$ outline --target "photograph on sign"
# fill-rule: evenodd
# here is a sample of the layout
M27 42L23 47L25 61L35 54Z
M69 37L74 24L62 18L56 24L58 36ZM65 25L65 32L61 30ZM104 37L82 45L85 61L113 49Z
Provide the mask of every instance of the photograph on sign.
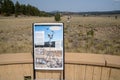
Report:
M63 70L63 51L64 53L63 48L63 23L34 23L33 27L34 31L33 30L34 34L33 33L34 37L34 43L33 41L34 49L34 67L35 69L52 70Z

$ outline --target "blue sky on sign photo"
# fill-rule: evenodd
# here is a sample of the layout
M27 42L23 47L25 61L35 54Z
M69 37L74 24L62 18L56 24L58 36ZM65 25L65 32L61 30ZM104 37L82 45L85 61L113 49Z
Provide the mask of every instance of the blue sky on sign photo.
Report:
M45 36L45 40L46 42L50 40L49 39L48 34L51 34L49 35L53 34L53 39L50 41L58 41L63 39L63 26L44 26L36 25L35 27L35 31L44 31ZM52 31L53 31L53 32L52 33Z
M30 4L34 6L43 11L51 12L52 11L64 11L79 12L94 11L109 11L116 10L120 10L120 0L11 0L15 2L14 3L17 1L19 1L19 3L26 4Z

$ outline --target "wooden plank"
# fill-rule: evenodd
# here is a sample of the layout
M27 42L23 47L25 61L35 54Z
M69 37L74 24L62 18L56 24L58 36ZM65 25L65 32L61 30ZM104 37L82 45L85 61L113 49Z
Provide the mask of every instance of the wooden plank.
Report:
M74 80L78 80L78 75L79 69L79 65L75 65L74 63L74 72L75 70L74 75Z
M61 71L53 70L49 70L51 71L46 71L46 78L44 79L57 79L57 80L61 79Z
M36 79L39 79L37 80L42 79L46 79L46 71L40 70L36 70Z
M86 80L84 79L85 77L85 65L75 65L75 80Z
M78 64L85 64L94 65L105 66L105 64L104 55L98 54L92 54L78 53L66 53L65 56L65 63L69 63Z
M18 77L20 76L16 74L16 67L18 66L12 65L6 65L5 68L6 66L6 71L5 69L6 75L6 80L15 80L16 78L17 77L13 75L17 75ZM13 68L14 68L14 69L13 70Z
M6 74L6 79L5 80L16 80L21 79L19 80L24 80L24 76L31 76L32 78L33 73L31 73L32 71L32 67L30 67L30 65L33 66L30 64L24 64L24 67L23 64L16 64L14 65L4 65L5 69L4 67L4 71ZM8 76L8 79L7 78Z
M36 79L40 79L40 74L41 72L37 70L35 71L36 77Z
M14 54L1 54L0 57L0 65L9 64L17 64L28 63L32 63L33 62L32 55L33 54L27 53L18 53Z
M103 55L99 54L92 54L78 53L66 53L65 56L65 61L66 63L70 63L85 64L100 65L104 66L105 65L105 61L104 60ZM1 54L0 57L0 64L12 64L27 63L32 63L33 59L32 58L32 54L30 53L17 53L15 54Z
M109 80L110 70L110 68L102 67L102 69L101 80Z
M65 74L66 80L119 80L120 78L119 73L120 75L120 69L111 68L107 68L108 66L110 67L115 67L119 68L119 56L116 57L116 56L105 55L105 60L103 60L103 56L104 55L97 55L96 57L96 54L89 54L69 53L65 55L66 60L65 69ZM33 68L32 59L32 55L28 53L22 54L16 53L18 54L5 54L0 55L0 80L18 80L18 77L21 80L25 79L24 78L24 76L29 76L33 77ZM57 71L36 71L36 75L37 79L60 79L61 75L62 75L61 72ZM104 63L104 62L106 59L106 67ZM105 66L105 67L100 68L102 67L99 66ZM94 66L91 66L89 65L93 65ZM97 67L98 64L99 67ZM101 57L102 59L100 59ZM101 61L98 61L99 60ZM84 65L81 65L82 64ZM18 76L15 76L16 75Z
M53 71L52 75L52 79L59 80L61 79L61 72L63 71Z
M93 80L93 66L86 66L86 70L85 73L86 71L85 76L85 80Z
M12 76L11 80L16 80L21 79L19 80L24 80L23 71L24 73L22 66L23 65L19 65L18 64L14 65L9 65L8 68L10 68L11 78ZM9 75L9 77L10 77L10 76ZM8 78L8 80L9 80L9 79Z
M63 73L65 78L65 76L64 71L61 71L60 74L60 80L64 79L63 78Z
M108 80L120 80L120 69L116 69L112 68L111 69L110 79Z
M0 66L0 80L2 80L2 66Z
M80 65L75 65L74 63L74 80L77 80L78 78L78 66Z
M66 64L65 67L65 80L69 80L72 79L68 76L70 76L69 71L70 67L69 64Z
M24 80L23 73L24 75L24 72L21 64L18 64L14 67L13 65L14 75L18 75L15 77L15 80L20 79L20 80Z
M101 80L101 75L102 71L101 73L101 67L96 67L95 65L93 75L93 80Z
M0 66L0 80L6 80L6 70L5 66Z
M5 80L15 80L15 77L13 77L14 73L14 70L12 70L12 66L8 65L5 65L4 68L4 75L2 77L4 76ZM14 67L14 66L13 65L13 67Z
M7 73L7 66L5 65L3 69L3 76L2 74L3 80L8 80L8 77L11 77L12 73L11 75L6 75Z
M52 75L53 71L48 71L47 69L46 74L46 78L44 79L52 79L53 76Z
M32 68L30 64L22 64L23 70L24 77L25 76L31 76L32 78L32 73L31 72Z
M30 73L33 80L33 64L29 64L30 68Z
M65 67L65 79L68 80L75 80L74 76L75 78L75 68L74 70L75 66L72 64L66 64Z
M75 66L76 65L72 64L70 66L70 71L69 72L71 76L71 80L75 80Z
M105 59L107 64L105 65L111 67L115 67L120 68L120 56L110 55L105 55Z
M107 55L97 54L93 54L79 53L66 53L65 56L65 63L81 64L94 65L105 66L105 65L105 59L107 64L106 65L107 66L120 68L120 62L119 64L120 58L120 56ZM32 58L32 54L30 53L17 53L15 54L1 54L0 57L0 65L9 64L18 64L27 63L31 63L32 65L33 60Z
M3 72L2 74L3 70L3 66L0 66L0 80L2 80L2 76Z
M53 75L53 71L43 70L37 70L36 73L36 79L52 79Z

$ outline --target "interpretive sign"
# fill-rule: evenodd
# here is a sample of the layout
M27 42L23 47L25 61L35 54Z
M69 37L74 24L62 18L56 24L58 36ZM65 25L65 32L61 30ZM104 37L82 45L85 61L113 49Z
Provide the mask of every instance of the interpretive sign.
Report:
M33 47L34 63L34 68L38 70L63 70L63 67L64 63L63 65L64 60L63 55L64 57L63 53L64 55L63 44L63 23L34 23L33 26Z

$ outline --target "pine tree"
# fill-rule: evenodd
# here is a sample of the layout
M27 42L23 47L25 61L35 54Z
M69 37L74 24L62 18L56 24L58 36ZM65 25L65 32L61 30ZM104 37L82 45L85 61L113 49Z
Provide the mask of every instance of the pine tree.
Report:
M10 0L0 0L0 14L2 14L6 16L10 16L11 14L15 14L15 17L18 17L18 15L22 15L35 16L49 16L49 14L45 12L41 11L37 8L29 4L27 5L21 4L17 1L14 6L14 3Z
M15 17L19 17L18 16L20 13L20 5L18 1L17 1L15 5Z
M26 8L27 9L26 13L29 17L30 15L31 9L31 5L28 4Z
M14 5L12 1L10 0L4 0L1 6L1 10L2 12L5 16L9 16L14 13Z
M0 13L1 15L2 11L3 0L0 0Z
M27 15L26 14L27 9L26 11L26 5L22 4L21 3L20 10L23 15Z
M10 14L12 14L16 11L15 10L14 4L11 0L7 3L9 3L10 10L9 8Z

